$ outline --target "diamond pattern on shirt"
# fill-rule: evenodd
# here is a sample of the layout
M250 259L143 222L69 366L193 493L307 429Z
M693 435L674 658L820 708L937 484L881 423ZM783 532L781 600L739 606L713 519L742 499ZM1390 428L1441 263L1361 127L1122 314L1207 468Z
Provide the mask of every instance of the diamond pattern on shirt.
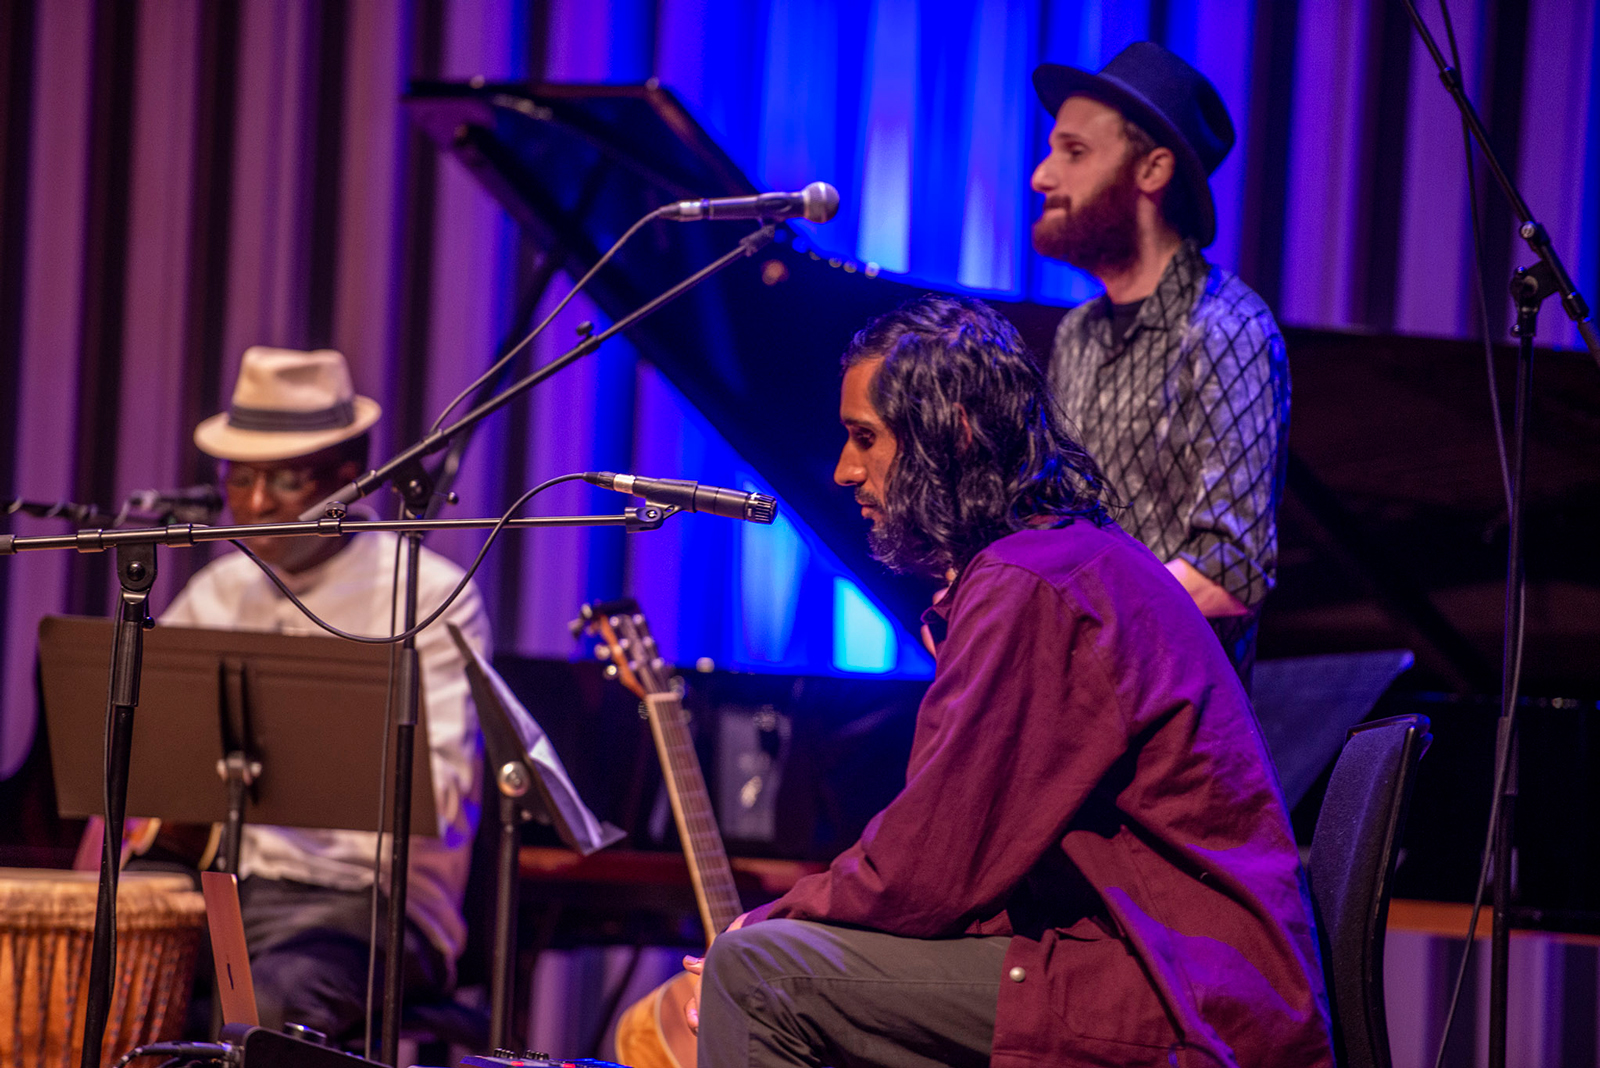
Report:
M1248 682L1260 605L1275 581L1276 551L1275 515L1284 482L1290 389L1284 342L1267 305L1235 276L1207 263L1192 240L1178 250L1124 337L1113 337L1110 301L1104 295L1071 310L1058 327L1050 368L1051 381L1072 429L1099 464L1123 505L1117 522L1167 562L1181 557L1251 610L1247 616L1211 621L1231 659Z

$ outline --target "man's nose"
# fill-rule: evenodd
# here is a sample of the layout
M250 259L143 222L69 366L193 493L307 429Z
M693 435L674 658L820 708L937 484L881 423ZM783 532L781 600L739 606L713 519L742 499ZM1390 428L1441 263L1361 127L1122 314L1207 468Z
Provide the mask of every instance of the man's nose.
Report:
M249 504L252 511L259 514L270 512L277 503L277 496L269 489L267 478L263 475L258 475L252 483L248 496Z
M1032 174L1030 181L1031 187L1034 191L1043 194L1048 194L1054 187L1054 182L1047 167L1048 160L1042 160L1036 167Z
M865 480L865 474L863 466L851 456L851 449L847 446L841 453L833 476L835 483L841 486L851 487L861 485Z

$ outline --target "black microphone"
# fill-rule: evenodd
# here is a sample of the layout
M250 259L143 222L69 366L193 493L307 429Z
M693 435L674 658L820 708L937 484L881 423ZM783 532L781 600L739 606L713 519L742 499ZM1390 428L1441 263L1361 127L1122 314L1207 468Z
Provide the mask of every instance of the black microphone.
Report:
M799 217L818 224L829 221L838 211L839 197L837 189L825 182L813 182L799 192L775 192L749 196L681 201L661 207L658 217L680 221L728 219L754 219L775 221Z
M223 510L223 499L215 485L197 485L172 491L142 490L130 493L125 506L128 510L151 515L170 517L178 523L212 524Z
M47 502L30 501L18 498L6 502L1 510L6 514L21 514L41 518L63 518L79 526L90 526L103 527L115 523L115 518L104 513L96 506L67 501Z
M583 475L584 480L599 487L645 498L649 503L765 524L773 523L777 513L777 500L772 496L702 485L695 481L651 478L608 472L588 472Z

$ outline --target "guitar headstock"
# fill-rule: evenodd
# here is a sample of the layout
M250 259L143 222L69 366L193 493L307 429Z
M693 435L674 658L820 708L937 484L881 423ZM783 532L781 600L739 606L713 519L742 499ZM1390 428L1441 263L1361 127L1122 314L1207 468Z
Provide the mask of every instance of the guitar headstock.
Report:
M598 657L609 660L619 682L642 700L651 694L674 693L667 675L666 667L644 615L632 597L584 605L580 612L581 618L571 624L575 637L591 636L602 642L595 650Z

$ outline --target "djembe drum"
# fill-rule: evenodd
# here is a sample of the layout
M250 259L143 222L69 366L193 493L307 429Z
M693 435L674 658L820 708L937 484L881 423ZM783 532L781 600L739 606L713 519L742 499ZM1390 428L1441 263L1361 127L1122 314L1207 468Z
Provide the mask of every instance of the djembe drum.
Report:
M47 870L0 869L0 1068L77 1068L81 1055L98 882L95 873ZM180 1036L188 1002L198 946L206 921L203 897L185 876L129 872L122 874L118 894L116 979L102 1050L102 1064L112 1065L134 1046Z

